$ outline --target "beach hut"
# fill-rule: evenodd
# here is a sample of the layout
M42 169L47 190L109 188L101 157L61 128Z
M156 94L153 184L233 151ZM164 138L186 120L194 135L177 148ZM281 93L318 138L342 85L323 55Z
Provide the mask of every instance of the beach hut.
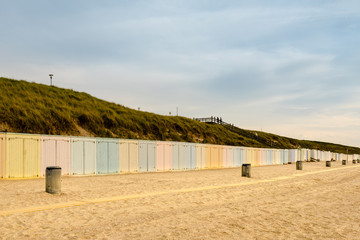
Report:
M285 153L284 149L281 149L279 150L280 154L280 164L283 164L284 162L285 157Z
M119 140L115 139L96 138L96 168L97 174L114 174L119 173Z
M119 142L119 170L121 173L134 172L138 172L139 170L139 141L137 140L128 140L120 139Z
M40 169L41 159L41 139L40 135L20 134L13 134L7 133L5 136L5 178L21 178L36 177L40 177L41 173L41 167Z
M186 168L186 144L182 142L173 142L172 145L172 169L175 170L185 170Z
M89 175L96 174L96 159L97 155L96 152L97 149L96 144L96 138L78 137L70 137L71 147L71 175Z
M223 168L229 168L231 165L231 159L233 154L233 150L232 147L228 146L223 146Z
M313 149L310 151L310 159L316 160L317 158L318 160L317 151L318 150Z
M270 149L266 149L267 155L266 161L266 165L271 165L272 159L272 151Z
M66 175L70 174L70 158L71 154L70 151L71 147L70 141L70 137L56 136L43 135L41 138L41 175L44 176L48 166L57 166L61 167L61 171L62 175Z
M196 144L196 157L197 155L196 168L199 169L205 169L206 167L206 145L204 144Z
M187 170L192 170L196 169L196 144L194 143L186 143L185 146L185 165Z
M157 142L156 143L156 165L157 171L168 171L172 169L172 143L170 142L163 142L159 141Z
M244 147L239 147L239 152L238 150L239 155L238 162L238 167L239 167L243 166L241 165L245 163L245 158L244 154L245 150Z
M281 164L282 164L282 162L280 154L281 154L280 151L281 153L280 149L274 149L274 155L273 164L278 164L276 165Z
M234 165L232 164L235 160L236 162L235 150L236 152L236 147L232 146L230 146L230 156L229 163L229 167L234 167Z
M289 161L289 150L288 149L284 149L284 157L283 162L288 163Z
M140 142L139 140L139 172L155 172L156 170L156 141L145 141L141 140Z
M290 149L289 158L289 162L294 163L298 161L299 157L299 150L297 149Z
M255 148L253 149L254 159L254 166L260 166L260 150L259 148Z
M237 167L241 166L241 148L239 147L233 147L232 150L232 156L230 160L230 166L233 167Z
M242 147L242 155L241 153L242 160L242 164L245 164L250 163L248 155L249 149L246 147Z
M208 168L212 168L213 169L218 168L222 168L223 166L223 151L222 146L216 145L208 145L206 154L207 153L206 160Z

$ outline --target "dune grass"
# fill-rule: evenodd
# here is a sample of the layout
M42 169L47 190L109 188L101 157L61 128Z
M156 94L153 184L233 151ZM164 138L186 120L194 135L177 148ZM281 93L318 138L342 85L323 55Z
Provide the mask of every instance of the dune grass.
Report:
M42 134L109 137L133 139L162 140L217 144L239 146L277 148L295 148L299 147L326 150L345 153L348 148L350 153L360 153L360 149L336 144L298 140L267 133L247 130L234 127L227 127L219 125L202 123L185 117L169 116L164 116L132 109L118 104L105 101L94 97L86 93L40 84L4 78L0 78L0 131L7 132L32 133Z

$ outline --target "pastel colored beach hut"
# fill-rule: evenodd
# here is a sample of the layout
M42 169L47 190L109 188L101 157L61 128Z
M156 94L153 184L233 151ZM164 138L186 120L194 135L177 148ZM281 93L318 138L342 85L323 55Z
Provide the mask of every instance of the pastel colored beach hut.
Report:
M41 138L41 175L44 176L47 167L52 166L57 166L61 167L61 173L64 175L70 174L71 160L70 162L71 150L70 137L59 136L55 136L43 135Z
M121 173L136 172L140 171L139 170L139 141L137 140L128 140L120 139L119 142L119 169Z
M85 175L96 174L96 138L76 137L71 137L71 174L76 175Z
M41 173L41 167L40 169L41 159L41 139L40 135L22 134L11 134L9 133L5 135L5 164L3 163L5 170L3 174L5 178L19 178L40 177Z
M97 138L96 141L96 168L97 174L114 174L119 173L119 141L116 139L111 139Z

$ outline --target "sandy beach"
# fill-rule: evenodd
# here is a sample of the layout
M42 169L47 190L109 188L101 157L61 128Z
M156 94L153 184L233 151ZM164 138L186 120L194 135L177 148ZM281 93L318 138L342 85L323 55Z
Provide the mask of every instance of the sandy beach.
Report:
M106 176L62 177L62 195L45 194L45 179L11 180L0 180L0 239L220 239L360 239L360 164L342 166L340 162L333 162L331 168L326 168L324 161L315 163L304 163L304 171L295 171L295 164L279 166L252 167L252 178L241 178L241 168L214 170L114 175Z

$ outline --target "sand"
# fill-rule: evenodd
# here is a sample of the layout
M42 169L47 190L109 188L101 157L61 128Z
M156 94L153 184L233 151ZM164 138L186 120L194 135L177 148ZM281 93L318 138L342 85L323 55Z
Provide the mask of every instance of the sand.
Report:
M0 239L360 239L360 164L343 166L340 162L332 163L332 168L326 168L324 162L319 163L304 163L304 171L295 171L295 164L280 166L269 166L252 168L252 178L242 178L240 168L181 172L131 174L104 176L62 177L62 195L45 194L45 179L17 180L0 180Z

